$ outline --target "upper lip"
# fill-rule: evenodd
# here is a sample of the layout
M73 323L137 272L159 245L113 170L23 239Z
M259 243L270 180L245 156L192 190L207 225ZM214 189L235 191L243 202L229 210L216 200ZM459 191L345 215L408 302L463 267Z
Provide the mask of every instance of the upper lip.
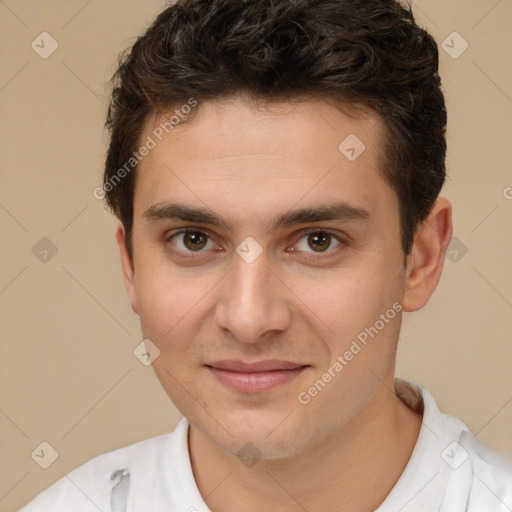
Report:
M300 368L306 366L304 364L280 360L265 360L249 363L237 360L219 360L221 361L216 361L206 364L206 366L212 367L217 369L248 373L255 372L259 372L279 370L291 370Z

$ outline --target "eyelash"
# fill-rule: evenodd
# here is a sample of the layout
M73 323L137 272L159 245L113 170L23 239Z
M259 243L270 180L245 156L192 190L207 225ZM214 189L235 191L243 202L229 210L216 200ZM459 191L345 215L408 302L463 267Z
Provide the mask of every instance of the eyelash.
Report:
M295 245L301 240L311 234L320 234L329 235L339 243L339 245L333 249L329 249L324 252L312 253L307 252L304 254L314 254L311 256L303 256L304 259L317 261L320 259L330 257L349 246L347 240L341 237L332 231L325 229L312 229L302 232L300 237L295 244ZM180 230L172 233L165 238L165 243L171 246L171 251L180 257L187 258L190 260L196 260L202 257L206 251L185 251L175 248L174 244L171 241L173 238L183 234L192 233L200 234L206 237L209 241L213 241L211 237L204 231L200 229L188 228L184 228ZM299 252L301 251L292 251L292 253ZM218 248L220 244L216 244Z

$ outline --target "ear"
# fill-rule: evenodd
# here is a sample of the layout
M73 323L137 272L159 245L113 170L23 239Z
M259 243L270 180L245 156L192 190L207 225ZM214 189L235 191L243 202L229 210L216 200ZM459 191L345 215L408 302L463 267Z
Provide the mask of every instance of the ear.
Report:
M116 230L116 238L120 252L122 270L125 286L131 301L132 309L138 315L138 310L136 292L134 284L134 267L133 260L128 251L126 241L126 233L123 225L119 220Z
M418 226L411 251L407 258L405 291L402 304L404 311L410 312L418 310L426 304L437 286L441 275L447 246L451 239L453 230L452 221L452 208L450 202L444 198L438 198L429 216Z

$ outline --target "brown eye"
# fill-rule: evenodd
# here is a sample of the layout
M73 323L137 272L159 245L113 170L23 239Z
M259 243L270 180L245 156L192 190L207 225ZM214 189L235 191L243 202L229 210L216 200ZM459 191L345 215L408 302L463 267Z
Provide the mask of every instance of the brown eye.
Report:
M313 250L317 252L321 252L329 248L331 241L330 235L322 233L315 233L308 236L308 244Z
M296 245L298 251L324 253L341 245L341 242L331 233L324 231L313 231L302 237ZM333 242L336 244L333 247Z
M186 247L191 250L199 250L205 247L207 242L207 238L202 234L198 232L189 232L184 234L183 240Z
M202 252L203 249L209 249L214 247L215 245L206 234L200 231L194 231L191 230L187 231L183 231L175 234L169 238L169 242L183 252Z

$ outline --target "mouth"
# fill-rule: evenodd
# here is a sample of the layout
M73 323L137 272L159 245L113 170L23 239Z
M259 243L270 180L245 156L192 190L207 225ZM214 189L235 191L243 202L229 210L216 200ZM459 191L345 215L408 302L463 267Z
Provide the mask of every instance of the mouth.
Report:
M205 365L206 367L218 381L230 388L243 393L254 393L267 391L284 384L292 380L310 366L289 361L267 360L250 363L234 360L224 360L222 361L216 361Z

